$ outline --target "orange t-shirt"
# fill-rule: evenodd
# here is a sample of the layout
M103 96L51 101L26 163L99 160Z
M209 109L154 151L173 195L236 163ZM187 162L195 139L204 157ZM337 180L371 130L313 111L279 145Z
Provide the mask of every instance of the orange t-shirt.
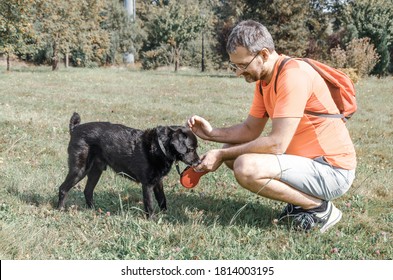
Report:
M299 125L285 153L310 158L315 158L320 156L324 156L328 163L334 166L350 170L356 168L356 153L348 131L343 120L336 118L329 118L304 114L305 110L317 113L339 114L339 112L332 98L328 88L322 77L309 65L305 62L296 60L291 60L286 63L279 75L277 82L277 94L274 90L274 84L276 77L278 66L285 57L281 55L275 66L274 73L270 83L266 85L263 81L257 81L252 105L250 109L250 115L261 118L267 115L271 118L301 118ZM262 82L263 96L260 91L260 86Z

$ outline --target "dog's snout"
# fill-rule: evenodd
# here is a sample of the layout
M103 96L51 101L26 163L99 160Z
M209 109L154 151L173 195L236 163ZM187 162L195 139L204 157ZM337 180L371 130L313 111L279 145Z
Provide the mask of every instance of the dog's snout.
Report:
M202 161L199 159L196 160L192 163L192 167L195 167L199 165Z

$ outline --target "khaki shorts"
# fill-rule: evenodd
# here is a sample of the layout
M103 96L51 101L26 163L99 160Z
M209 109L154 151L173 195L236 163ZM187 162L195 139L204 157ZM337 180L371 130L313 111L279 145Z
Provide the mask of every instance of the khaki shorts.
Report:
M313 159L298 156L282 154L277 156L282 172L279 176L279 180L289 185L294 188L312 196L325 200L331 200L341 196L348 191L355 177L355 170L347 170L335 167L326 162L324 158L320 157Z

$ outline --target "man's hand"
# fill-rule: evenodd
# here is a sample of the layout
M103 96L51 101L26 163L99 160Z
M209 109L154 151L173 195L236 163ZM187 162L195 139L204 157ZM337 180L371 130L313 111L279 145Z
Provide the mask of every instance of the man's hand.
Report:
M213 129L209 122L200 116L195 115L193 116L187 120L187 124L194 133L199 137L205 140L210 140L212 136L211 133Z
M201 163L196 167L195 168L196 171L211 171L213 172L219 168L223 162L223 160L221 154L221 150L217 149L214 149L209 151L201 157Z

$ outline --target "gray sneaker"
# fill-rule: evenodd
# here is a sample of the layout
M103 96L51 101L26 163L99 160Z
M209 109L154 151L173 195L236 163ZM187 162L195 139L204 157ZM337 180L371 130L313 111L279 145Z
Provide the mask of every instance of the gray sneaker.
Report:
M323 233L327 230L334 225L339 222L342 216L342 212L334 206L333 202L327 201L323 201L322 208L326 209L323 211L317 211L313 209L309 210L305 210L302 212L295 215L292 222L293 226L297 229L308 231L316 227L320 227L320 232Z

